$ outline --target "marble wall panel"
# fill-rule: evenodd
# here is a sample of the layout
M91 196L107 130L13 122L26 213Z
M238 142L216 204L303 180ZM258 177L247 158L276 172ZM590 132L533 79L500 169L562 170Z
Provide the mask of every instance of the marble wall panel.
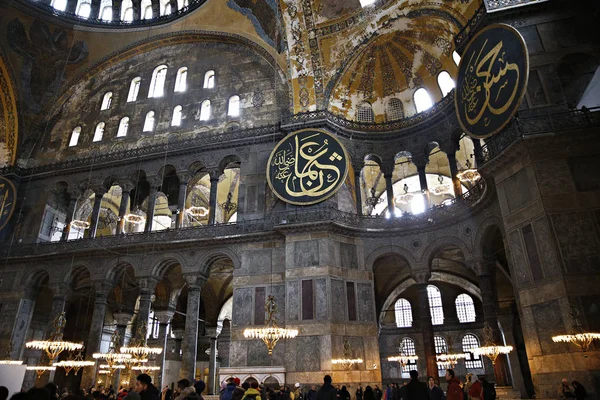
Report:
M254 249L252 250L247 250L242 252L241 263L242 267L240 271L237 272L238 275L247 274L251 275L266 274L270 274L272 266L272 249Z
M296 366L297 371L320 371L320 353L319 351L320 345L318 336L302 336L295 339L297 341Z
M315 290L316 320L326 320L328 317L327 291L326 279L315 279Z
M585 212L573 212L569 213L553 214L551 218L554 229L555 235L558 241L562 255L564 264L568 273L594 272L600 263L600 242L594 224L594 217L591 213Z
M374 296L371 283L357 283L358 314L358 321L367 322L375 322L376 318L375 313Z
M319 265L324 266L340 266L340 254L339 242L329 239L320 239L319 242Z
M520 209L530 203L532 200L531 186L527 168L524 168L519 171L504 181L503 186L510 212L513 212Z
M332 322L345 322L347 318L346 317L346 302L345 285L344 281L332 279L331 282Z
M299 281L287 281L287 320L294 321L299 320Z
M285 320L286 312L286 292L284 284L269 286L266 288L266 292L267 296L271 294L275 297L276 304L277 310L274 315L275 319L281 323L282 325Z
M253 288L234 288L233 301L232 326L241 326L250 325L251 323L253 313L252 311L253 303L252 299L253 295Z
M358 269L359 267L358 263L357 250L355 244L344 243L340 243L341 263L342 268L353 269Z
M250 341L231 341L230 346L229 362L231 367L242 367L247 365L248 356L248 352L247 345Z
M301 241L292 243L294 250L293 259L294 261L293 266L297 268L300 267L304 267L319 266L319 242L316 240L310 240L308 241Z
M551 234L546 217L542 217L534 221L533 225L536 237L539 254L542 261L545 278L550 278L558 276L561 274L561 269L556 252L557 250L554 245L555 241Z
M565 348L564 344L558 343L554 343L552 340L552 336L566 332L565 325L563 321L562 314L559 301L557 300L539 304L532 306L533 315L542 352L544 355L564 352Z
M247 366L271 366L271 356L268 355L268 351L266 345L260 340L252 340L247 342Z
M516 276L518 284L521 285L529 283L530 281L528 269L529 269L522 243L520 234L519 230L514 230L508 234L508 240L511 252L513 259L512 265L514 270L514 276Z

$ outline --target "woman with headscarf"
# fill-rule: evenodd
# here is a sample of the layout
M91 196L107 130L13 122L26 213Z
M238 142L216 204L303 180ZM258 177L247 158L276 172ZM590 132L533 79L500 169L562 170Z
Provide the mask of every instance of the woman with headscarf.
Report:
M478 379L477 375L473 374L471 376L471 384L469 389L468 390L468 399L471 400L479 400L482 394L482 392L483 388L481 383Z

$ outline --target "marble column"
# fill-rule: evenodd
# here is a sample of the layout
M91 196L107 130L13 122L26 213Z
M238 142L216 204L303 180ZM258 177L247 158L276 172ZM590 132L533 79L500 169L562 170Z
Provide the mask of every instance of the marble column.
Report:
M187 316L185 323L185 331L182 343L182 359L180 373L180 379L186 379L193 381L195 375L197 355L198 329L198 320L200 304L201 284L197 279L185 277L189 282L188 291L187 308L186 312Z
M220 177L222 173L219 171L212 171L208 174L210 174L210 183L209 208L209 218L208 225L214 225L216 216L217 204L217 188Z
M160 185L158 179L151 179L150 182L150 190L148 198L147 206L146 221L144 232L152 232L153 221L155 213L155 209L157 196Z
M135 325L136 331L132 333L134 337L139 337L139 329L145 324L147 329L149 329L148 325L148 320L150 315L152 300L154 293L154 288L142 290L140 294L139 302L139 306Z
M51 284L53 294L51 310L49 316L49 324L46 330L45 337L46 338L50 337L55 331L54 323L65 310L68 289L65 285L58 283L60 284ZM53 382L55 377L55 371L50 371L47 377L47 382ZM58 333L58 337L54 338L57 340L62 340L64 331L64 325ZM59 360L55 359L50 362L56 362ZM42 378L43 380L46 376L45 374Z
M432 320L429 303L429 299L427 289L429 276L426 272L413 274L413 277L417 283L416 284L418 303L418 327L421 331L422 339L424 350L427 375L432 376L438 381L438 372L433 329Z
M135 187L132 182L127 181L119 182L119 185L122 189L120 205L119 206L119 218L117 230L116 234L119 235L125 233L125 218L124 218L128 211L131 190Z
M393 190L392 174L391 173L389 174L385 174L384 177L386 185L387 203L388 211L390 215L390 217L393 217L395 213L394 195Z
M427 180L426 175L426 162L422 162L424 163L415 164L417 168L418 176L419 176L420 188L424 198L425 210L428 211L430 207L429 193Z
M191 178L190 174L186 171L182 171L177 173L177 175L180 181L178 201L177 209L176 224L176 229L182 228L185 215L185 206L187 195L187 191L188 183Z
M160 345L163 349L163 352L159 355L156 356L157 366L158 364L161 368L157 375L157 381L155 384L159 389L164 387L169 382L163 382L165 368L166 366L166 360L168 337L168 326L172 319L174 314L174 310L161 310L159 311L155 311L155 316L159 322L159 333L158 338Z
M362 207L362 197L361 180L362 164L356 164L355 166L354 164L355 181L355 185L356 205L357 215L361 216L363 212Z
M88 339L86 342L86 360L95 361L92 356L92 354L99 351L105 319L108 293L111 286L107 283L102 282L95 284L96 289L94 299L94 306ZM96 380L98 362L96 365L92 367L85 368L83 372L81 383L81 388L88 388L94 385Z
M491 262L483 262L478 269L479 286L481 291L483 311L485 323L492 328L492 339L496 345L503 345L500 333L497 315L497 294L494 288L493 276L492 275L493 270ZM494 364L494 372L497 386L510 386L508 371L507 360L505 355L499 355Z
M90 19L97 19L99 18L100 10L101 0L92 0L91 5L91 10L89 16Z
M62 233L61 241L67 241L71 228L71 224L73 220L76 209L77 202L82 192L78 190L68 190L69 197L69 204L68 208L65 222L65 226Z
M456 158L455 153L447 153L447 156L449 164L452 182L453 184L454 194L456 198L460 198L462 195L462 188L460 180L457 177L458 171Z
M95 238L96 236L99 219L101 205L103 196L106 192L105 188L94 188L95 195L93 208L89 230L89 238Z
M212 395L219 394L219 389L217 383L217 340L216 327L212 328L206 328L206 333L210 340L209 370L209 380L208 384L209 392Z
M11 357L14 361L22 358L26 337L34 310L37 296L39 292L39 288L26 286L23 291L23 295L19 302L18 308L11 335L12 348L11 351Z
M131 322L133 315L132 313L124 312L120 312L116 313L112 313L116 324L116 329L119 335L119 339L118 348L125 345L125 337L128 324ZM118 389L121 385L121 370L116 370L113 377L113 388Z
M65 12L71 14L75 14L76 12L78 0L69 0L67 1L67 5L65 11Z
M473 139L472 137L471 141L472 140L474 148L475 167L478 166L481 162L481 157L483 156L482 152L482 148L480 139Z

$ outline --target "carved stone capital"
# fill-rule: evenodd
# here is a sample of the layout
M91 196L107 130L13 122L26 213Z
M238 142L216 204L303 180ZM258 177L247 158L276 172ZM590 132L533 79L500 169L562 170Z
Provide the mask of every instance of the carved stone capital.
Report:
M69 196L71 201L72 199L77 200L83 193L83 191L78 187L71 187L67 188L67 193Z
M418 168L425 168L429 161L429 157L428 156L423 154L424 155L413 155L411 159L411 162Z
M220 169L216 168L212 168L207 171L210 178L211 183L214 181L218 181L223 173Z
M380 166L380 169L384 177L391 177L393 174L395 166L394 160L383 160Z
M415 280L417 284L426 284L428 283L431 276L431 272L428 270L415 270L411 271L411 277Z
M126 179L118 181L118 184L121 188L123 192L131 192L136 186L134 182L130 180Z
M156 176L152 176L147 178L147 182L149 183L151 189L159 189L162 184L162 180L160 177Z
M155 277L139 277L136 281L142 295L143 294L153 294L155 289L158 282L157 278Z
M103 281L98 281L92 282L92 286L94 287L96 300L97 299L101 297L104 298L105 301L108 296L109 292L112 290L113 286L112 282L105 280L101 280Z
M118 326L125 326L131 321L133 317L133 313L123 312L116 312L118 313L113 313L113 316L116 322L117 327Z
M56 298L65 297L71 292L71 288L66 284L63 282L52 282L48 284L50 288L51 289L53 294L53 298Z
M175 311L171 309L168 309L164 310L155 310L154 312L154 316L156 317L160 324L166 325L167 324L171 321L174 315Z
M192 179L192 175L188 172L190 171L184 170L186 171L180 171L176 172L177 177L179 178L180 182L181 185L186 184Z
M216 339L217 335L217 327L205 327L205 332L206 336L212 339Z
M204 283L205 283L207 279L208 278L203 275L193 274L194 275L190 274L188 275L184 275L184 279L185 279L190 289L194 288L199 290Z

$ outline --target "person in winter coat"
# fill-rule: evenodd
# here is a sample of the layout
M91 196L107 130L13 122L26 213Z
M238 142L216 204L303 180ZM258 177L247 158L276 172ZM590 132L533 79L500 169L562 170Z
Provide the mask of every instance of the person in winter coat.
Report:
M336 400L336 391L335 389L332 385L332 379L330 375L325 375L324 379L324 383L319 390L317 394L317 400Z
M194 387L199 400L204 400L202 394L202 393L206 387L206 385L204 381L200 380L194 383Z
M477 375L473 374L472 373L471 380L471 385L467 393L468 393L468 399L471 400L478 400L481 398L482 394L482 385L480 381L478 379Z
M575 399L576 397L574 393L574 389L572 388L567 379L562 379L561 385L558 390L558 394L560 399L563 400L571 399Z
M232 395L237 386L236 385L233 379L228 380L228 381L224 391L221 393L220 400L230 400L232 399Z
M409 372L411 380L406 387L406 400L429 400L427 389L425 383L419 381L418 377L418 373L416 370L412 370Z
M373 390L371 386L369 385L367 386L366 387L364 393L364 400L375 400L375 395Z
M157 388L153 384L150 376L146 374L141 374L137 376L135 386L135 390L140 396L141 400L159 400L159 392Z
M444 398L444 394L442 390L439 386L436 385L435 379L431 376L429 376L428 379L428 384L427 388L430 400L443 400Z
M479 377L479 379L482 385L482 400L496 400L496 393L495 388L493 384L487 381L487 379L483 376Z
M313 385L306 395L306 400L317 400L317 393L316 386Z
M258 390L258 382L254 381L250 383L250 388L248 388L242 398L242 400L261 400L260 392Z
M577 400L584 400L587 398L587 394L586 390L582 384L577 381L573 380L575 381L572 381L572 387L574 388L574 392L576 399Z
M375 385L374 391L375 399L376 400L382 400L383 393L382 392L378 385Z
M342 386L338 393L339 398L337 399L342 400L351 400L351 396L349 392L346 387L347 386Z
M194 387L190 384L189 380L185 379L182 379L177 382L177 385L179 394L173 399L176 400L186 400L191 397L191 396L196 394L196 391ZM192 396L195 397L197 396Z
M445 377L448 383L447 396L447 400L463 400L463 393L462 389L460 385L460 381L455 377L455 372L451 369L447 369Z
M360 384L356 391L355 396L356 394L356 400L363 400L363 390L361 385Z

